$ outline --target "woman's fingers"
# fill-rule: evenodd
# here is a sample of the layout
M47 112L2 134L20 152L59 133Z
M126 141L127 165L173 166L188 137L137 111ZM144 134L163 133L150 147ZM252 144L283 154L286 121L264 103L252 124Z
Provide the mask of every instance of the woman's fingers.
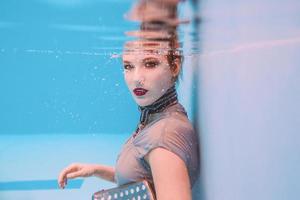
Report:
M71 179L83 176L85 175L81 172L83 171L78 171L76 172L75 172L67 174L67 178L70 178Z
M59 182L59 187L63 189L64 189L67 184L67 179L62 180L64 181Z
M69 175L67 174L77 171L79 169L79 165L77 164L71 164L60 173L58 179L58 183L61 188L64 188L67 182L67 178L70 178L66 176Z
M67 183L67 179L65 178L59 178L58 183L58 184L60 188L64 188Z
M85 177L92 176L95 172L95 167L93 166L95 165L74 163L65 168L60 174L58 178L58 183L60 188L64 188L67 182L67 179L71 179L79 177Z

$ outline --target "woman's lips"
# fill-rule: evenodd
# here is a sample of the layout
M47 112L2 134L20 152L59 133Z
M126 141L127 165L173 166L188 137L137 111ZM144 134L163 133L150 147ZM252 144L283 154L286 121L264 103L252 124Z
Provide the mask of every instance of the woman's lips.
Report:
M148 90L141 88L136 88L132 91L136 94L134 95L141 96L142 96L146 94Z

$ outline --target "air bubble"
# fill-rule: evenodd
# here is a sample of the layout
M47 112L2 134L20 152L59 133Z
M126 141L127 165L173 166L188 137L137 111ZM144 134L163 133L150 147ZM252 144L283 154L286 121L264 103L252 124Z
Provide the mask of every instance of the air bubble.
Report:
M114 54L111 54L110 58L113 59L111 58L116 58L121 57L116 53L112 53Z

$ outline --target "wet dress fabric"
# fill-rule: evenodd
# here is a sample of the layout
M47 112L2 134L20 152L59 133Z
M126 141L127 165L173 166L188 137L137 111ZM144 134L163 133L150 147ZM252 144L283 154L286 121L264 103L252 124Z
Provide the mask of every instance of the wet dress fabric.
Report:
M176 101L167 106L162 112L154 113L148 115L149 119L147 124L143 126L143 129L134 132L130 138L124 144L117 158L115 168L115 179L118 186L128 183L138 181L145 178L150 184L154 188L153 178L151 173L151 169L148 163L144 159L145 154L158 147L164 148L174 153L182 159L187 167L191 185L192 188L198 176L199 170L199 153L198 138L183 106Z
M182 159L186 166L188 171L191 187L193 186L198 176L199 170L199 153L198 138L183 106L178 101L175 86L173 85L160 98L150 105L143 107L138 107L141 113L140 122L136 130L123 146L117 158L115 168L115 179L118 186L133 182L139 181L143 179L148 181L153 189L154 188L154 184L150 166L144 159L145 155L154 149L160 147L172 152Z

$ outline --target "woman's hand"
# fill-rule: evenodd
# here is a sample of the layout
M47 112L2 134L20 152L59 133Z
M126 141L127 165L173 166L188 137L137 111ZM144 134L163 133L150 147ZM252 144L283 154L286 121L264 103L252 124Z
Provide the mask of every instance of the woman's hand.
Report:
M86 177L93 176L96 170L96 166L92 164L85 164L77 163L73 163L61 171L61 172L58 178L58 183L60 188L64 189L66 184L67 186L67 179L71 179L79 177Z

